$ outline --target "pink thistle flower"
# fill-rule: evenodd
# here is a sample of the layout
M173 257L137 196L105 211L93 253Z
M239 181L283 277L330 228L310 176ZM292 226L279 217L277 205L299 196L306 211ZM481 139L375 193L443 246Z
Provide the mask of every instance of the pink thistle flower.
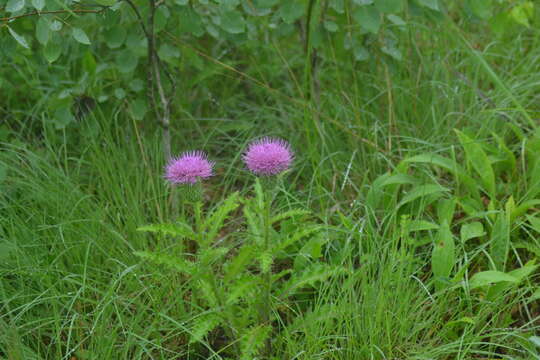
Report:
M251 143L243 156L243 159L250 171L257 175L267 176L276 175L288 169L292 162L294 157L289 144L285 141L281 139L265 137Z
M191 151L182 153L179 157L170 159L165 169L165 179L173 184L195 184L198 180L207 178L212 176L213 172L212 170L214 163L209 161L205 153L201 151Z

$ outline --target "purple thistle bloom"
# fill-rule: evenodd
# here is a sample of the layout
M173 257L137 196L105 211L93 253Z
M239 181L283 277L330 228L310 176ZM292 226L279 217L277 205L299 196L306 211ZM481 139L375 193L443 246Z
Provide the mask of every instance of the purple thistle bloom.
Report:
M257 175L267 176L276 175L288 169L293 160L293 154L289 144L285 141L281 139L265 137L251 143L243 156L243 159L250 171Z
M214 163L209 161L205 153L201 151L189 151L183 153L179 156L170 160L165 169L165 179L173 184L195 184L198 180L207 178L213 175L212 170Z

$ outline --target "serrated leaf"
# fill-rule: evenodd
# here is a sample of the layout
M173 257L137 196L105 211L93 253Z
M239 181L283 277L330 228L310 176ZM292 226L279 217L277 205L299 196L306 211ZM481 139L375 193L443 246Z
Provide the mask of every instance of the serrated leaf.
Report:
M222 227L225 221L232 211L234 211L239 205L239 192L235 192L229 196L222 204L218 206L206 220L203 225L204 228L207 229L207 234L204 241L207 244L211 243L216 237L219 231Z
M509 282L516 283L519 281L515 277L500 271L485 271L474 274L469 281L469 285L471 289L473 289L484 286L497 283L504 282Z
M145 251L138 251L133 254L145 260L147 260L153 263L163 265L187 275L194 276L197 270L194 263L181 259L181 258L165 254L154 253Z
M249 329L246 334L244 334L240 341L241 351L240 360L252 360L257 358L256 356L265 345L266 340L271 333L272 327L268 325L262 325L264 326L259 326Z
M90 41L86 33L82 29L75 27L73 28L72 29L72 35L75 40L82 44L89 45L90 45Z
M225 272L224 281L227 283L243 272L248 264L253 260L253 256L255 253L255 248L252 246L244 245L238 252L236 256L227 264Z
M137 231L146 232L158 233L175 236L179 236L194 240L198 237L197 236L189 225L184 223L177 223L171 224L166 223L162 224L158 224L148 225L137 228Z
M206 335L215 328L221 323L221 318L216 314L205 314L194 319L195 324L191 330L189 343L201 342Z
M375 6L369 5L358 7L354 13L354 18L358 24L364 29L374 34L378 32L381 25L381 17L379 12Z
M11 13L17 12L23 9L25 5L25 0L9 0L6 5L5 10L6 12Z
M319 282L324 281L329 278L335 276L346 273L344 268L337 266L332 266L325 264L314 264L302 272L301 274L292 276L285 285L280 295L281 298L286 298L297 289L308 286L312 286Z
M320 225L312 225L310 226L306 226L298 228L292 235L283 240L276 246L275 251L283 251L288 247L292 245L303 238L317 233L321 231L327 227Z
M16 33L12 28L8 26L8 30L11 35L17 42L18 43L25 48L28 49L30 48L27 41L26 40L23 36Z
M271 224L275 224L285 219L293 217L300 217L308 215L312 214L311 213L311 212L306 210L300 209L294 209L279 214L273 217L272 218L270 222Z

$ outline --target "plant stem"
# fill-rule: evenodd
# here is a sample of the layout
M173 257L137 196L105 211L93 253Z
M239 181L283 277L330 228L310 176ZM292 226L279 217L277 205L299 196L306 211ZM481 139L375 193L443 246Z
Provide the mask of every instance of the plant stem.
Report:
M270 229L271 231L270 214L272 198L270 189L264 192L265 197L264 202L263 220L264 232L264 252L267 253L270 249ZM263 297L263 324L267 324L270 325L271 305L271 281L272 271L270 267L264 275L264 280L265 287ZM272 351L271 337L269 335L266 339L265 350L265 355L269 358Z

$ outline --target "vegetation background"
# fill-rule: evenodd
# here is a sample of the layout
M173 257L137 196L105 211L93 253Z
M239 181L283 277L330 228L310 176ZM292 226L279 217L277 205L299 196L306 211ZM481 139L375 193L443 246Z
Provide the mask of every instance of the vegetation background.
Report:
M540 282L537 260L540 255L540 129L540 11L537 2L521 0L67 0L0 0L0 357L6 359L480 359L540 359ZM178 265L190 246L181 225L194 218L161 176L167 157L190 149L204 149L216 163L216 176L205 184L205 206L211 215L234 203L220 221L207 220L217 228L208 249L227 249L189 262L201 271L215 273L220 292L236 294L222 305L205 292L204 281ZM269 134L289 140L296 154L294 166L280 186L274 204L275 214L285 214L271 232L283 250L273 257L239 265L237 273L229 271L257 230L250 218L258 197L240 156L249 140ZM270 318L260 324L251 281L265 272L275 275ZM138 231L143 225L173 223L173 228L145 227L153 233ZM236 191L239 197L223 201Z

